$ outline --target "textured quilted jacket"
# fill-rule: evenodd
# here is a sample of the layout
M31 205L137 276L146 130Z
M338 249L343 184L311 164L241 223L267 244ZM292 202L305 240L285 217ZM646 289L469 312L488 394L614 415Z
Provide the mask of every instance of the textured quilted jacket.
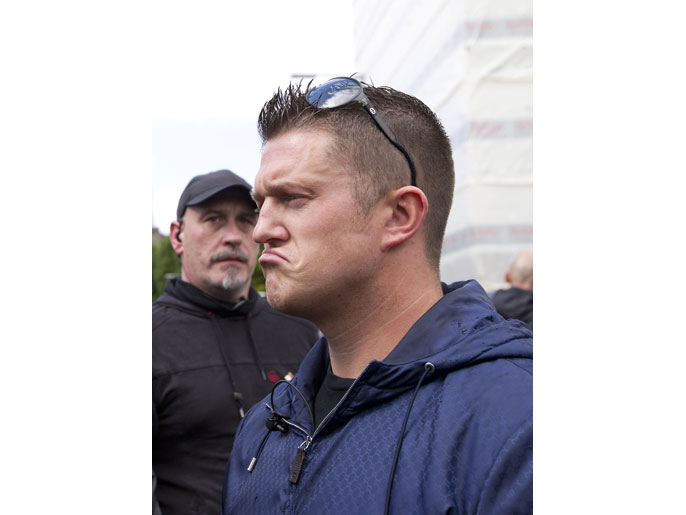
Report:
M438 514L500 514L531 513L532 504L532 335L525 323L505 319L496 313L486 293L474 280L443 286L445 295L409 331L384 362L373 361L363 371L334 410L314 430L309 407L329 365L327 339L322 338L308 354L292 384L278 383L271 395L251 409L239 428L224 483L223 514L276 513L311 514ZM271 407L281 418L272 416Z

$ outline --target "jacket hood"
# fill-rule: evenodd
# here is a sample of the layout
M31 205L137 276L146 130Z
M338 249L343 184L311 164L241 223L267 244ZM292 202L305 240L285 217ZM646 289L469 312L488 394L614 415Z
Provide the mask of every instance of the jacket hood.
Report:
M425 370L424 365L428 362L434 365L434 370L423 382L429 382L444 376L450 371L497 359L532 358L532 333L527 325L517 320L506 320L496 312L487 294L475 280L442 285L445 296L417 321L389 355L382 361L372 361L356 380L334 416L325 424L334 426L345 421L359 411L390 399L416 387ZM311 405L329 365L328 341L323 336L304 360L293 382L302 392ZM279 413L291 415L304 427L311 429L307 409L291 388L281 388L278 397L275 391L275 408ZM449 325L453 331L445 330Z
M518 321L508 321L498 314L487 294L475 280L454 283L450 285L442 284L444 297L416 322L383 363L389 365L401 365L430 361L436 366L436 373L444 373L485 361L504 358L532 358L531 331L526 325ZM435 330L451 325L453 332ZM424 349L423 356L417 356L417 347ZM421 341L421 346L414 345Z
M243 300L235 304L222 301L210 296L190 283L183 281L178 276L167 281L164 292L153 304L168 306L189 313L205 317L209 312L226 317L246 317L252 310L253 314L262 309L260 301L261 297L253 287L250 288L248 299Z

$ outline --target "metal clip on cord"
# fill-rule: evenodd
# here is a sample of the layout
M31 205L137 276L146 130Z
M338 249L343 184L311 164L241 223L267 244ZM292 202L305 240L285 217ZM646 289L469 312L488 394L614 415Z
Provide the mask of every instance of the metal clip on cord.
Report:
M272 410L271 416L266 419L265 424L267 428L271 431L279 431L284 434L288 432L289 426L285 422L285 418Z
M271 414L265 421L265 425L268 431L261 443L256 454L252 459L247 470L251 473L254 469L256 464L270 434L274 431L278 431L284 434L289 431L289 426L286 421L289 417L279 414L274 408L274 393L276 388L282 383L286 383L294 389L302 399L308 410L313 425L314 427L314 419L312 411L302 392L294 385L290 381L282 379L276 382L271 390L270 397L271 404L265 405Z

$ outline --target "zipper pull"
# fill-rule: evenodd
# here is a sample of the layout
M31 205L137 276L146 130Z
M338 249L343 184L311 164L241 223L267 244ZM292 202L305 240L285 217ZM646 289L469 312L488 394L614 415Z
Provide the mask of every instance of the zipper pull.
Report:
M289 477L289 482L296 485L299 479L306 456L308 448L312 439L309 435L308 435L298 448L296 454L294 461L293 461Z

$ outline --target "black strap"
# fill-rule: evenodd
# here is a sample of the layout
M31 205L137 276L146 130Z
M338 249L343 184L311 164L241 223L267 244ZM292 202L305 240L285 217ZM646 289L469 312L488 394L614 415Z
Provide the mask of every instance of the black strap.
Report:
M232 374L230 361L226 352L226 350L222 344L223 340L223 336L218 325L218 321L213 317L215 317L214 313L209 312L208 316L216 336L216 342L218 346L224 362L233 392L233 398L242 420L245 414L242 402L243 398L242 393L238 391Z

